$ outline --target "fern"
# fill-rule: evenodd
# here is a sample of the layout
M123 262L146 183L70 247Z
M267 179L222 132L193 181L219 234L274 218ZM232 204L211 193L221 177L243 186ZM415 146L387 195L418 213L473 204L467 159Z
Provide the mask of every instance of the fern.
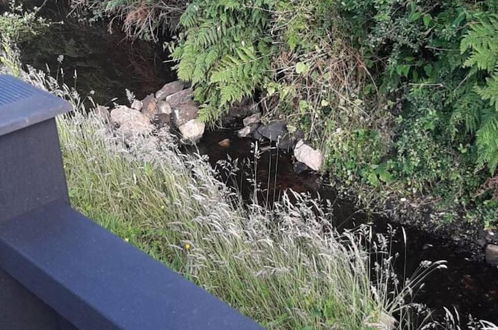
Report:
M233 104L252 94L255 90L261 86L269 75L269 58L272 50L266 27L271 16L264 8L270 6L273 1L267 0L244 1L226 0L195 0L190 4L180 20L180 24L184 31L184 36L173 53L173 58L179 61L177 67L179 79L192 82L195 99L203 104L200 114L201 119L210 122L218 119Z
M498 15L482 15L471 27L463 39L460 47L462 54L469 54L463 65L471 69L470 75L474 77L478 76L480 77L474 86L474 90L481 99L488 102L480 107L479 119L475 114L465 117L466 126L477 132L477 137L476 142L479 154L479 161L487 165L492 174L495 172L498 165Z

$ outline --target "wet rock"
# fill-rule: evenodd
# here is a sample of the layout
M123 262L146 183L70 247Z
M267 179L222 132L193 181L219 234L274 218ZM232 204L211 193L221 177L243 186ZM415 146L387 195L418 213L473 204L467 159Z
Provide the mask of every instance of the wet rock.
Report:
M218 145L224 148L229 148L231 144L231 143L230 139L225 139L223 140L219 142L218 141Z
M158 128L165 128L170 126L171 124L171 115L169 114L159 113L161 114L156 114L156 116L154 118L154 122Z
M255 132L258 126L257 124L252 124L254 125L250 125L243 128L238 131L237 134L240 138L244 138L248 137L253 133Z
M232 106L229 110L227 116L226 116L228 121L230 121L236 119L244 118L260 112L259 109L258 104L248 100L245 101L241 102Z
M157 113L160 114L164 114L171 115L172 113L172 109L170 105L170 104L163 100L161 100L157 102Z
M259 124L261 120L261 114L259 113L257 113L243 119L243 124L244 126L248 126L254 124Z
M294 172L297 174L301 174L309 170L309 167L305 164L301 162L296 162L294 165Z
M125 106L121 106L111 111L111 122L119 127L118 130L120 133L127 137L138 135L145 135L149 134L154 130L154 126L150 122L149 118L140 112L134 109L129 108Z
M141 112L151 120L153 120L155 116L157 113L157 102L154 96L154 94L149 94L142 102L143 106L142 107Z
M191 101L192 102L184 103L180 104L175 107L173 107L173 119L176 126L179 127L196 118L197 118L198 112L199 112L199 108L195 103Z
M175 82L168 83L163 86L160 90L156 92L155 96L157 100L163 100L167 98L167 97L171 95L179 92L183 90L185 86L183 82L179 81L173 81Z
M322 165L323 159L322 153L305 144L303 140L300 140L296 145L294 151L294 155L298 161L304 163L310 168L315 171L319 171Z
M287 134L280 139L277 143L277 147L282 150L288 151L293 150L299 140L304 139L304 134L302 131L298 130L295 133L291 134Z
M262 136L268 139L273 142L277 141L285 135L287 134L287 129L286 125L284 121L276 121L264 126L262 126L258 128L257 132Z
M139 100L134 100L131 105L131 108L138 111L142 111L141 110L143 106L143 102Z
M491 265L494 266L498 266L498 245L490 244L488 244L486 248L486 262Z
M180 105L185 103L189 103L192 102L192 96L193 92L191 88L189 88L170 95L166 97L166 102L168 102L173 109L174 109Z
M179 127L179 129L183 139L191 142L194 143L198 142L202 137L204 133L205 129L205 124L197 119L192 119L194 120L191 120Z

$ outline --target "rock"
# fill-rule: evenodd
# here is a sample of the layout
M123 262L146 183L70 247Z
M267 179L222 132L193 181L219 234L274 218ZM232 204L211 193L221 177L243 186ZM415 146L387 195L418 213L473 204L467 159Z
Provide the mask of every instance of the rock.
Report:
M231 144L230 138L229 140L228 138L223 140L219 142L218 141L218 145L224 148L229 148Z
M274 142L278 141L280 137L281 139L286 133L287 135L287 130L285 122L281 121L276 121L264 126L262 126L258 128L257 132L262 136Z
M163 86L160 90L156 92L155 96L158 101L166 99L167 97L171 95L179 92L183 90L185 86L183 82L179 81L173 81L175 82L168 83Z
M298 141L304 138L304 134L302 131L298 130L295 133L291 134L287 134L278 140L277 144L277 148L281 149L282 150L289 151L293 149L296 145Z
M199 141L202 137L204 133L205 129L205 124L197 119L192 119L194 120L191 120L179 127L179 129L183 139L195 143Z
M142 101L143 105L141 111L143 114L147 116L150 120L154 119L154 118L157 113L157 102L153 94L150 94Z
M379 321L381 325L380 329L389 330L393 330L396 328L397 320L392 316L385 313L381 313L379 320Z
M139 100L134 100L131 105L131 108L135 110L139 111L141 110L143 106L143 102Z
M323 159L322 153L305 144L303 140L300 140L297 144L294 150L294 155L298 161L303 163L313 170L318 171L320 170L322 165Z
M248 137L253 133L255 132L258 126L257 124L252 124L254 125L250 125L243 128L238 131L237 134L240 138L244 138Z
M254 114L259 113L259 109L258 104L253 102L249 100L247 100L234 105L230 108L226 117L230 120L241 118L246 118L244 117L250 116Z
M305 172L309 169L307 165L301 162L296 162L294 165L294 172L297 174L301 174Z
M161 114L157 114L154 118L154 122L158 127L159 128L169 127L171 123L171 116L170 114L166 114L160 113Z
M243 124L244 126L248 126L252 124L256 124L260 123L261 119L261 114L259 113L257 113L243 119Z
M170 105L170 104L163 100L161 100L157 102L157 113L160 114L164 114L171 115L172 113L172 109Z
M151 133L154 129L154 127L151 123L148 117L136 110L129 108L125 106L121 106L111 111L111 122L120 127L119 128L118 131L127 137L138 135L146 135Z
M166 97L166 102L168 102L173 109L174 109L180 105L180 104L192 102L192 96L193 92L191 88L189 88L170 95Z
M195 103L191 101L192 102L184 103L180 104L173 108L173 119L176 126L179 127L196 118L197 118L198 112L199 112L199 108Z
M494 266L498 266L498 245L490 244L488 244L486 248L486 262L491 265Z

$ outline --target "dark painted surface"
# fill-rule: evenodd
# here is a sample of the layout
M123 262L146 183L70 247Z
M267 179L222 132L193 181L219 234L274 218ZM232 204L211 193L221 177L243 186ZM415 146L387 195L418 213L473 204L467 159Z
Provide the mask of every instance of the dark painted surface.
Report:
M0 136L7 134L52 118L59 114L65 113L71 111L71 106L66 102L46 92L41 91L10 76L6 75L0 75Z
M0 269L0 329L11 330L75 330L76 328L63 318L49 306L43 302L8 274Z
M144 330L173 329L261 329L255 323L239 314L228 306L138 250L73 210L65 202L56 202L0 224L0 263L3 268L80 329L139 329Z

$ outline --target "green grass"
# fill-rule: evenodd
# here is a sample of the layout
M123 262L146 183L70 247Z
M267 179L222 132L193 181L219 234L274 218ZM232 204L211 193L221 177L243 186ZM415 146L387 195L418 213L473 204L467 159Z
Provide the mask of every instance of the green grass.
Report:
M172 143L161 141L161 151L156 151L156 138L135 138L127 149L119 137L112 137L107 126L96 115L78 115L58 121L72 204L82 212L127 241L159 260L268 328L283 329L315 329L319 328L360 329L375 328L375 324L383 313L391 314L403 304L399 297L388 298L387 277L379 276L372 282L368 253L360 243L360 233L342 235L322 233L322 222L330 220L328 214L312 214L310 201L303 198L295 207L286 199L271 212L253 204L247 211L241 207L238 197L228 193L225 186L216 181L209 166L201 159L180 154ZM382 271L390 271L390 265L381 265Z

